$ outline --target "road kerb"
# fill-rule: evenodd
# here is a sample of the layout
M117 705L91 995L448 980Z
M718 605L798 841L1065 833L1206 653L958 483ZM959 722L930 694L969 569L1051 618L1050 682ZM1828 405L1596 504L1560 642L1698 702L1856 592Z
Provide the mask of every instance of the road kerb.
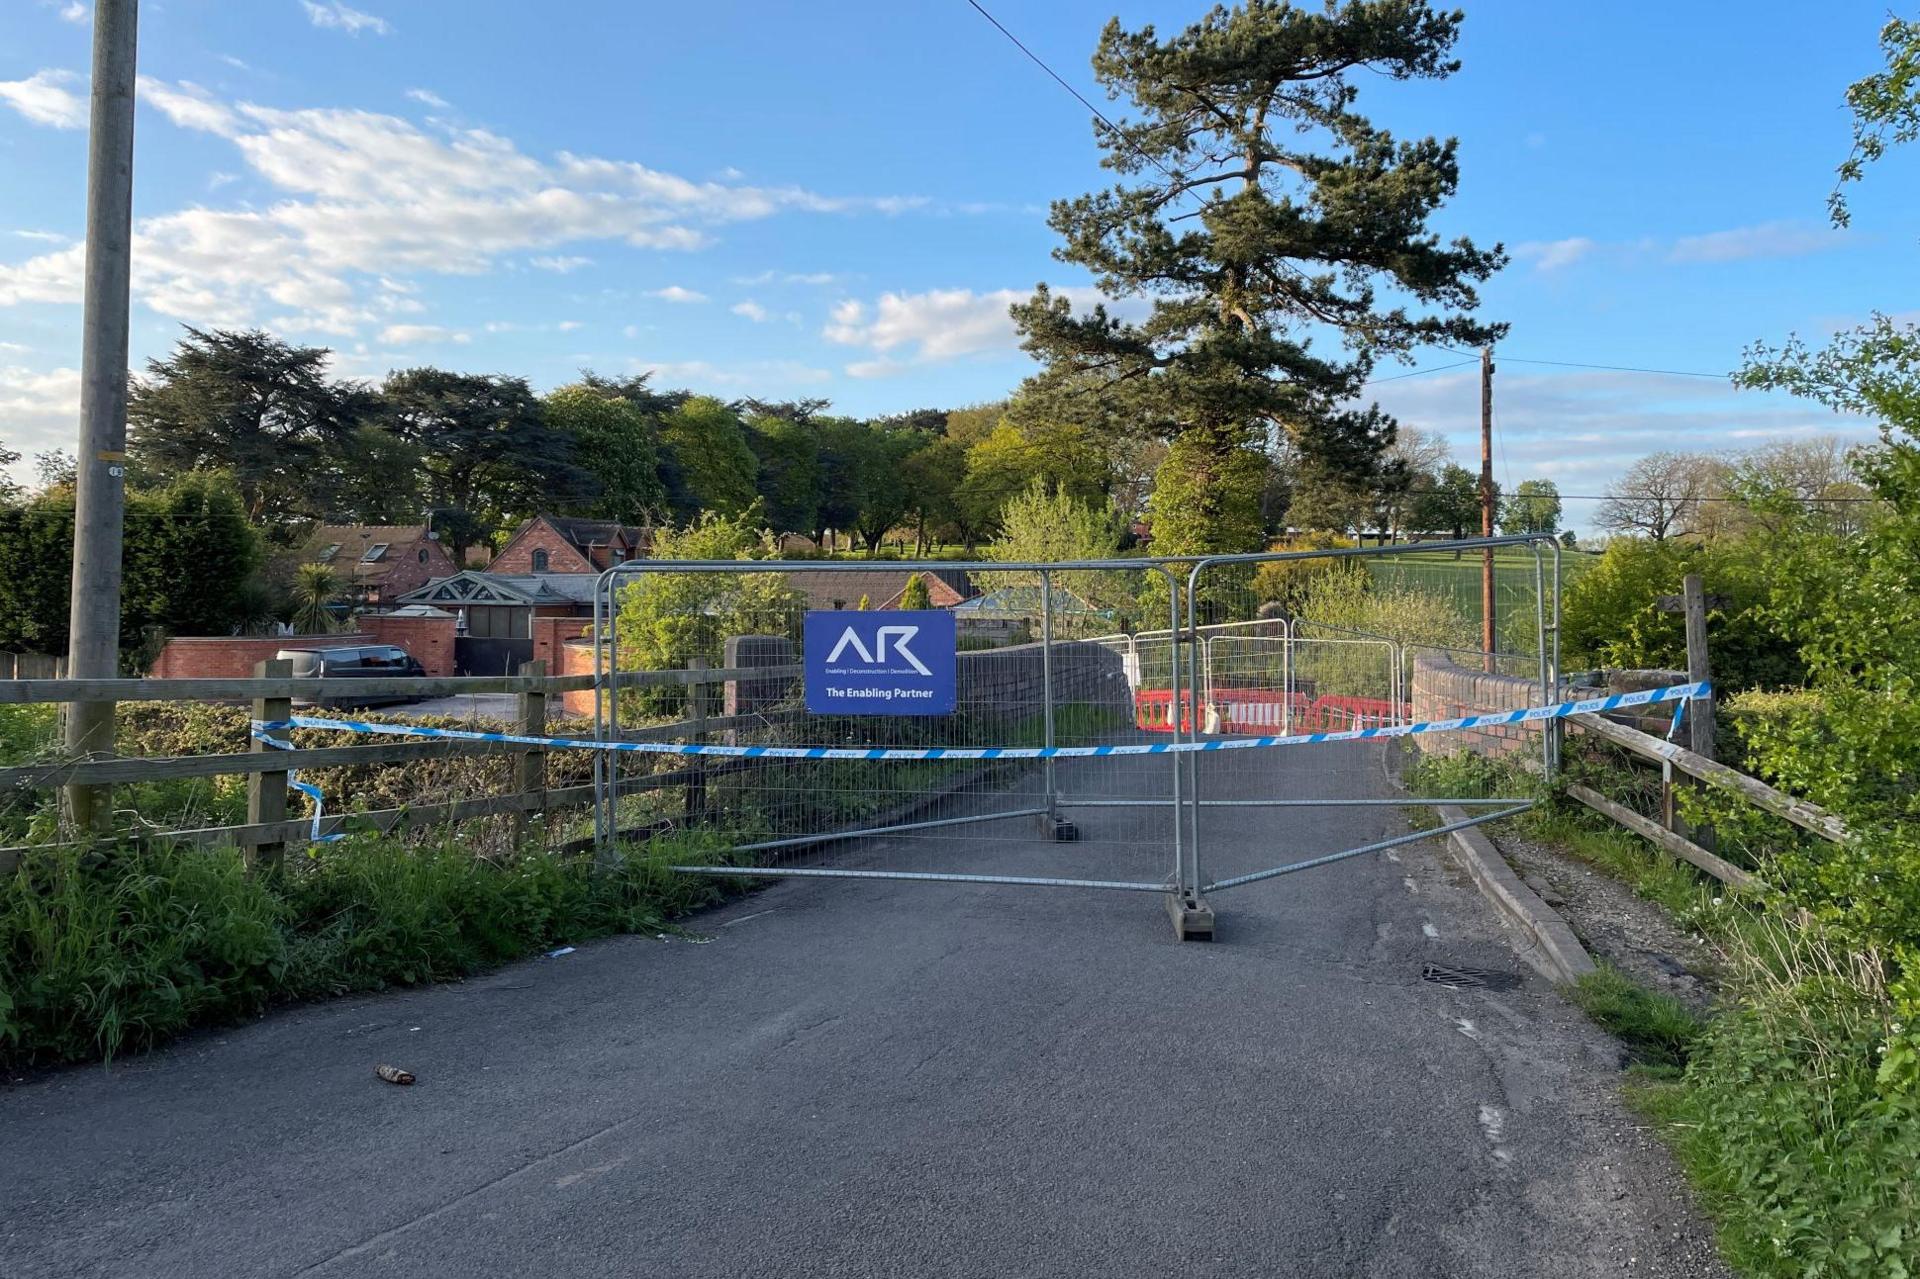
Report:
M1596 964L1566 922L1521 880L1480 828L1469 828L1451 832L1448 839L1455 858L1466 870L1482 893L1504 917L1518 927L1529 944L1520 948L1521 957L1554 982L1565 984L1595 970ZM1456 806L1435 806L1442 824L1467 820L1467 814Z

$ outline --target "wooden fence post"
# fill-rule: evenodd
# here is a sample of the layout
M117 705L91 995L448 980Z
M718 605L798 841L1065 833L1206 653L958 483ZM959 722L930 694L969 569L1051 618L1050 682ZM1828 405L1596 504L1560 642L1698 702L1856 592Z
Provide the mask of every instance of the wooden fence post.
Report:
M706 756L689 756L689 778L686 785L685 814L687 824L691 826L703 822L707 812L706 773ZM688 686L692 744L707 745L707 701L709 686L704 682L690 682ZM690 658L686 664L687 671L697 673L707 671L709 664L704 658Z
M282 770L249 774L247 785L247 824L285 823L288 810L288 771ZM250 866L278 867L284 852L284 841L250 836L243 852ZM252 718L256 721L278 722L290 719L292 710L290 697L254 697L252 704ZM270 659L255 663L255 678L292 678L292 661L284 659ZM251 751L283 753L276 747L256 738L251 741ZM264 730L283 739L290 729L280 728Z
M1711 680L1706 621L1707 603L1702 575L1689 573L1683 580L1683 606L1689 682L1705 682ZM1714 698L1710 695L1686 703L1685 719L1691 751L1709 760L1715 759L1715 723ZM1718 845L1711 827L1705 825L1677 831L1711 853ZM1698 788L1704 784L1690 780L1689 785ZM1682 820L1677 826L1684 827L1690 825Z
M539 806L530 817L526 808L516 812L513 826L516 849L526 842L531 823L536 822L544 846L546 829L544 812L547 784L547 752L541 747L520 753L516 761L516 790L523 796L536 795ZM546 732L546 693L544 683L530 685L519 693L519 733L524 736L544 736ZM547 664L544 658L521 663L518 674L544 681L547 674Z

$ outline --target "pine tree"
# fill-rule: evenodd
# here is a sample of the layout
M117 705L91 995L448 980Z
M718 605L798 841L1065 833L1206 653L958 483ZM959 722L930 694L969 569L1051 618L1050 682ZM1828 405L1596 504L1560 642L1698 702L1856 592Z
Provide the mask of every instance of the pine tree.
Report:
M1407 355L1423 343L1477 346L1504 331L1468 318L1478 301L1474 286L1505 264L1506 254L1459 238L1444 244L1426 223L1458 187L1456 143L1432 138L1402 142L1354 111L1358 71L1396 80L1444 78L1458 68L1450 56L1462 17L1407 0L1353 0L1319 11L1266 0L1220 9L1170 39L1109 23L1093 59L1094 72L1111 97L1132 101L1138 114L1096 127L1104 164L1123 177L1113 189L1054 203L1049 222L1065 241L1055 256L1091 271L1107 298L1151 299L1145 319L1124 319L1101 303L1083 315L1044 285L1013 311L1027 350L1049 366L1027 388L1038 396L1067 383L1090 387L1136 421L1178 442L1161 466L1154 509L1157 551L1256 550L1265 453L1280 431L1322 472L1366 481L1393 435L1394 422L1376 406L1352 407L1379 358Z

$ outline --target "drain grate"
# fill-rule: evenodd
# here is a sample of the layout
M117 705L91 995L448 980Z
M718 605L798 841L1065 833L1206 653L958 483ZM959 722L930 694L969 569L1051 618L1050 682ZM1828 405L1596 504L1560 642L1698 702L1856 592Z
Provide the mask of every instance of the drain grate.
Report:
M1425 981L1458 989L1480 989L1500 991L1513 989L1521 985L1521 978L1516 974L1481 968L1452 966L1428 962L1422 964L1421 977Z

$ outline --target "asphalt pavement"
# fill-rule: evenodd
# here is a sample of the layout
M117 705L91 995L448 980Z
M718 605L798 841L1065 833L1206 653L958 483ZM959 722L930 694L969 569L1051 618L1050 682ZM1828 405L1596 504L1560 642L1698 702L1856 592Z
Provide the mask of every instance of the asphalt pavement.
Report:
M884 881L787 880L689 922L687 935L610 939L459 984L293 1009L133 1060L48 1073L0 1090L0 1272L8 1276L878 1276L1558 1276L1723 1274L1671 1162L1618 1100L1620 1053L1518 959L1493 914L1435 846L1419 843L1220 894L1217 941L1176 943L1159 897L1149 893ZM1210 810L1202 830L1222 874L1313 855L1406 830L1394 809ZM946 843L947 864L990 873L1100 873L1121 845L1131 876L1149 815L1115 807L1083 811L1083 843L1038 845L1025 824L965 828ZM1386 796L1381 747L1373 743L1239 761L1207 794L1285 782L1298 793ZM1508 989L1452 988L1421 979L1427 960L1515 978ZM837 850L832 865L897 865L904 841L871 841ZM377 1081L382 1061L416 1072L412 1088Z

